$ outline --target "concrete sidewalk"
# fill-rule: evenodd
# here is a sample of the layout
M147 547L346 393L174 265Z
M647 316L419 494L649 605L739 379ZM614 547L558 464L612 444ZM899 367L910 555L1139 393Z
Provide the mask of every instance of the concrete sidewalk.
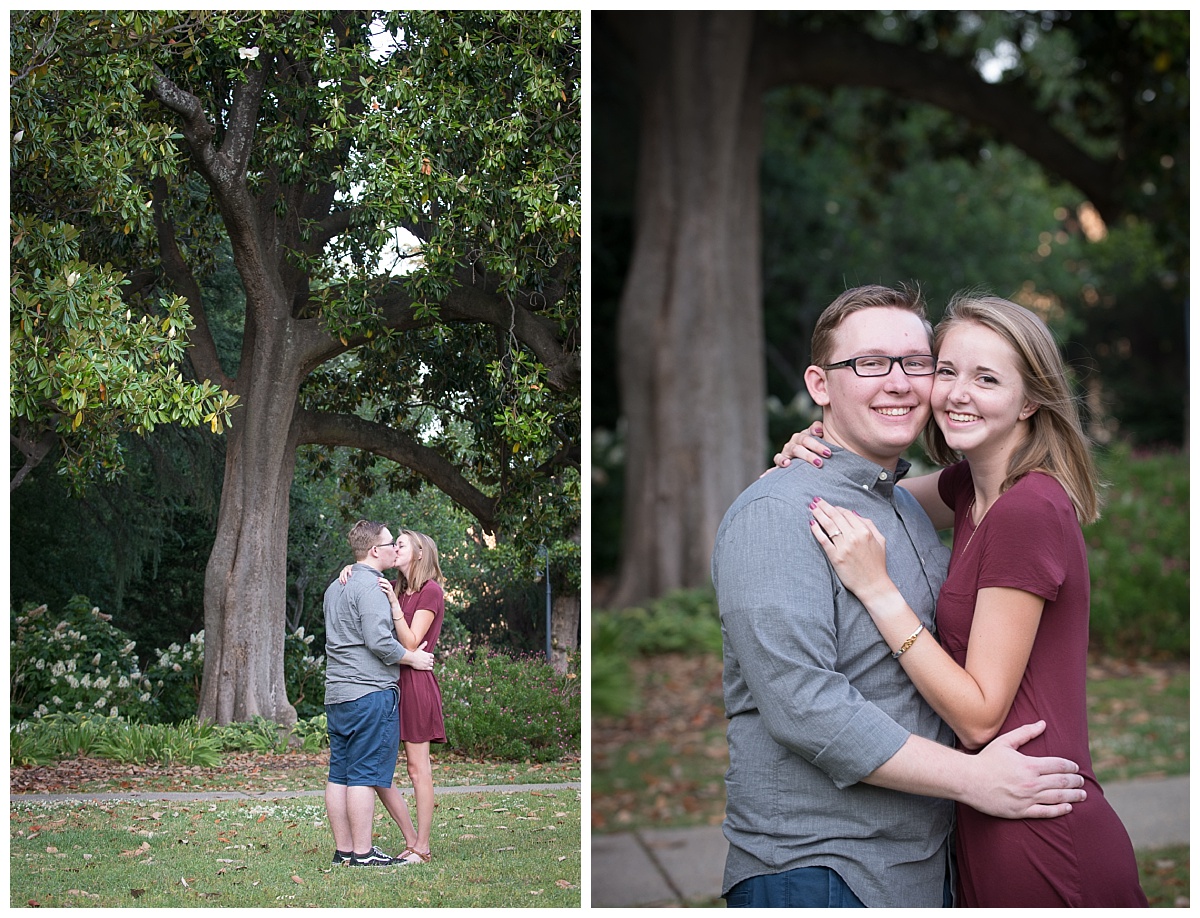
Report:
M10 794L10 802L27 802L67 800L106 801L152 801L223 800L246 799L281 799L324 796L324 788L320 790L288 791L265 790L261 791L201 791L185 792L129 791L105 793L47 794L34 793L26 794ZM519 793L566 789L582 789L580 781L552 784L435 786L435 795L462 793ZM402 786L401 791L411 795L411 788Z
M720 826L693 829L648 829L611 835L593 836L591 864L592 907L677 907L691 902L719 898L727 848ZM1178 844L1189 844L1189 780L1188 776L1114 783L1103 788L1107 797L1122 820L1137 850L1143 850Z

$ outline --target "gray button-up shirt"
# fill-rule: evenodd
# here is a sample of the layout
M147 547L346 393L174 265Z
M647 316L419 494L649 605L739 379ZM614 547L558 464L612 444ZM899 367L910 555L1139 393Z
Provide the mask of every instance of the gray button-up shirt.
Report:
M911 733L949 745L954 735L920 696L857 599L841 585L810 529L810 501L818 496L872 520L886 538L889 575L926 628L935 633L935 602L946 574L949 554L914 498L894 483L909 467L902 459L896 475L846 450L836 448L821 470L799 461L755 481L730 507L718 531L712 566L724 637L724 689L730 754L724 832L730 844L722 892L744 879L812 865L833 868L868 907L941 906L954 804L948 801L858 783L899 751Z
M354 700L372 692L395 689L399 674L399 662L407 653L395 636L389 600L379 585L380 572L368 565L356 563L346 585L334 580L327 589L323 603L326 633L326 687L324 703L330 705Z

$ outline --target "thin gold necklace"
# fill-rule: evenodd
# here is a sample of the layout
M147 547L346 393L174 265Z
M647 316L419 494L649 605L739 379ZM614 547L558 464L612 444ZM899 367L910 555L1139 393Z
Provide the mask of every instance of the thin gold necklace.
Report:
M983 513L979 522L971 532L963 549L960 553L960 557L965 553L972 541L974 536L980 529L985 518L991 507L989 506ZM977 499L973 496L971 504L968 510L968 520L970 520Z

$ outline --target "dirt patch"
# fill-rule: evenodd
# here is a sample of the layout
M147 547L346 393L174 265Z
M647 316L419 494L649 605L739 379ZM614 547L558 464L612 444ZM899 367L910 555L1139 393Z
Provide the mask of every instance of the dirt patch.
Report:
M213 768L175 764L122 764L109 759L84 757L60 761L50 765L10 767L10 794L127 791L158 791L214 788L259 791L270 789L311 789L311 780L302 788L293 786L301 769L324 767L328 762L328 751L321 753L296 753L265 755L250 753L222 753L223 764Z

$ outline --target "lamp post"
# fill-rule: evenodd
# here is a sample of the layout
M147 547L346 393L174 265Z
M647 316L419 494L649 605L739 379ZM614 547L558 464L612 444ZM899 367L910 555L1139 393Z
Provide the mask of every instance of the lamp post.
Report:
M548 548L543 544L538 547L538 556L546 558L544 571L546 603L545 610L546 632L546 659L548 664L552 664L551 616L550 556Z

